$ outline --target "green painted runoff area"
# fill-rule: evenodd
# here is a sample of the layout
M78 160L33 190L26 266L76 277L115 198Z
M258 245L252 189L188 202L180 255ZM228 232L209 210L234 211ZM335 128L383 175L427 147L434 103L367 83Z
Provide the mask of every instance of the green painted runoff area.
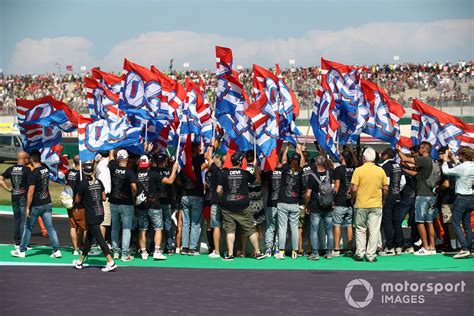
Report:
M54 216L54 214L67 215L67 211L65 208L59 207L53 207L53 211L52 212ZM13 213L12 206L10 205L0 205L0 211L5 212L9 212Z
M335 257L330 260L322 258L318 261L309 261L305 256L294 260L288 257L283 260L278 260L273 257L258 261L252 258L237 258L229 263L219 259L210 259L205 253L198 256L187 256L176 254L163 261L154 261L151 256L146 262L138 258L131 262L116 261L119 266L160 268L196 268L219 269L255 269L278 270L312 270L383 271L413 271L474 272L474 257L456 260L449 256L439 254L432 256L416 256L408 254L390 257L378 257L378 262L374 263L362 262L357 262L348 257ZM50 258L51 248L46 246L39 246L27 251L27 256L23 259L12 257L9 252L14 249L12 245L0 245L0 264L26 263L30 265L39 264L70 264L78 257L72 256L72 248L62 248L62 258L56 259ZM97 256L90 256L85 264L93 265L105 265L105 257L101 254Z

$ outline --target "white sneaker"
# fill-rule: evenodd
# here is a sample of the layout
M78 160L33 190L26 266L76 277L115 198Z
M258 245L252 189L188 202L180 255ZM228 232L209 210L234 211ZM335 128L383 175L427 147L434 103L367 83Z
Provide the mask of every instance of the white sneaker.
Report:
M403 252L401 247L397 247L395 250L396 255L401 255Z
M153 255L153 258L156 260L167 260L167 257L163 255L164 254L160 251L155 251Z
M432 249L434 250L429 250L430 254L432 255L436 255L437 254L436 249Z
M275 257L276 259L281 260L285 259L285 255L283 251L280 252L275 255Z
M109 272L114 270L118 267L117 266L114 261L112 264L107 263L107 265L103 268L100 270L103 272Z
M181 252L181 248L176 248L176 249L175 253L178 254L182 253Z
M116 260L120 259L120 254L117 252L116 251L113 255L113 259Z
M416 246L421 246L422 245L422 241L420 238L418 241L413 244Z
M335 257L339 257L340 256L340 252L338 249L337 251L335 250L332 251L332 256Z
M129 262L134 260L134 257L130 255L128 256L122 256L121 259L122 262Z
M83 263L76 259L77 260L73 260L73 263L72 261L74 268L79 270L83 269Z
M408 247L410 248L406 248L405 253L409 254L413 254L415 252L413 247Z
M457 254L453 256L454 259L458 259L465 258L469 257L471 255L470 251L462 250L461 251L457 253Z
M59 250L57 250L53 252L50 256L52 258L61 258L62 256L61 251Z
M214 251L212 253L208 255L209 258L216 259L221 258L220 254Z
M142 260L147 260L149 256L149 254L145 251L146 252L141 252L141 256Z
M394 256L395 254L395 250L393 248L389 249L390 248L385 248L384 250L379 252L378 254L381 256Z
M430 255L432 254L430 250L427 250L422 247L418 251L414 252L414 255L419 256L425 256Z
M12 252L11 250L11 255L15 257L24 258L25 258L26 254L26 252L23 252L19 250L13 250Z
M73 256L77 256L81 255L81 251L79 250L74 250L73 255Z

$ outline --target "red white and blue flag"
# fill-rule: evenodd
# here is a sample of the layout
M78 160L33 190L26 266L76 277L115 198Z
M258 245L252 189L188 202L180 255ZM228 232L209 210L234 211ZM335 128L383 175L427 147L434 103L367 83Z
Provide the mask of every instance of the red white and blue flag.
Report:
M262 153L265 157L269 157L274 149L276 148L279 137L279 127L278 129L280 99L278 79L275 75L266 69L257 65L253 65L254 74L253 81L255 102L250 104L245 112L252 120L256 140L257 154Z
M474 124L468 124L456 117L441 111L420 101L415 99L412 106L412 116L411 135L413 144L416 145L424 141L431 143L435 149L444 146L448 146L453 152L457 152L460 146L468 146L474 149Z
M40 150L41 156L41 161L46 165L49 170L49 177L51 181L63 184L66 182L65 175L69 167L69 162L68 164L67 156L62 156L63 146L59 144L54 145L56 146L43 148Z
M295 121L299 114L299 103L293 91L289 87L284 80L281 72L279 64L276 64L276 74L279 80L278 81L280 100L279 115L280 113L279 122L279 138L292 143L292 144L296 145L296 141L295 136L299 136L302 134L297 127Z
M111 121L103 119L95 120L81 116L79 119L79 127L78 132L80 160L83 161L91 161L99 152L119 148L130 148L140 143L140 133L141 129L138 127L132 127L125 116L121 117L116 121Z
M119 93L114 93L96 79L89 78L85 77L84 80L84 85L86 90L87 96L87 100L90 116L95 119L108 119L114 121L124 115L123 111L118 108L119 98Z
M115 94L119 94L120 93L122 77L109 73L101 71L99 68L93 68L91 71L91 76L92 78L97 80L98 81L105 87L113 93Z
M230 138L237 144L240 150L247 151L253 148L254 137L252 129L252 125L250 120L245 113L248 106L248 99L242 84L238 78L238 74L232 69L233 59L231 49L223 47L216 46L216 66L217 84L216 107L215 115L219 123L226 132L229 133Z

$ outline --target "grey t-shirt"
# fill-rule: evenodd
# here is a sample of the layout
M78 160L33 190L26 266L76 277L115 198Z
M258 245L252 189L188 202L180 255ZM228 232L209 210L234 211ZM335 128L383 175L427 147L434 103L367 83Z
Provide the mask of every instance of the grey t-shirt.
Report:
M432 171L433 166L432 165L432 160L430 157L426 157L420 156L422 157L415 157L415 164L418 168L417 181L417 196L434 196L432 189L428 185L426 180L430 175Z

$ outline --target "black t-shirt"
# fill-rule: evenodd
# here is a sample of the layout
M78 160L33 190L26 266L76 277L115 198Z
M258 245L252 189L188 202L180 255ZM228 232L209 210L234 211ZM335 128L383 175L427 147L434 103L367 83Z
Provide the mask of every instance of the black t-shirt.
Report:
M120 167L114 159L109 162L109 167L111 174L111 190L109 198L109 202L113 204L122 205L134 205L130 183L137 183L135 172L129 168L124 167Z
M403 199L409 198L413 198L416 196L417 180L416 176L409 175L409 174L403 171L402 171L405 176L406 182L406 183L402 191L401 190L401 195Z
M269 171L264 173L263 175L263 179L267 182L268 192L267 203L267 207L276 207L279 199L279 195L280 191L282 176L282 169L281 167L277 167L274 171Z
M204 197L204 188L201 169L201 166L205 161L204 155L200 154L193 158L192 159L193 168L195 175L196 181L185 175L183 170L180 173L180 177L183 187L183 196L189 196Z
M390 179L388 195L388 198L393 198L399 200L400 198L400 185L402 173L401 168L399 164L393 161L387 161L382 167L385 172L386 176Z
M455 181L456 181L454 176L448 176L442 175L441 177L440 184L444 183L445 179L449 181L449 188L444 189L439 191L439 202L442 204L453 204L456 196L455 193ZM453 169L454 165L450 162L448 162L448 167Z
M298 167L297 171L292 171L289 162L282 167L282 176L278 202L290 204L298 204L304 189L302 180L303 176L303 171L301 167Z
M148 197L150 201L150 205L149 209L160 209L161 207L159 199L159 192L165 190L162 190L162 184L163 176L159 173L153 170L142 170L137 171L137 186L143 186L148 193Z
M217 193L217 187L219 183L221 174L221 169L214 163L212 163L208 172L210 171L211 179L211 192L210 201L211 205L215 205L219 204L219 201Z
M351 167L348 167L344 165L339 165L334 171L334 180L340 180L340 184L339 189L335 197L335 206L341 206L346 207L351 206L351 200L350 195L348 192L350 185L351 181L355 168Z
M40 206L52 203L50 194L49 189L49 170L44 166L40 166L31 171L28 176L28 186L34 185L35 187L32 203L31 202L31 207L36 206Z
M310 201L308 206L311 211L323 212L324 211L329 211L332 207L324 209L319 206L318 202L319 184L315 177L317 177L321 182L328 181L326 178L329 174L329 178L330 183L333 183L335 178L334 170L330 169L323 172L313 171L313 176L311 175L308 180L307 188L312 190Z
M102 194L105 190L103 185L101 181L96 179L96 180L82 178L84 179L78 184L77 191L78 196L80 196L81 200L81 204L84 206L86 223L90 225L93 224L99 224L103 222L104 212L103 202L102 198Z
M79 183L81 182L80 179L80 171L75 169L69 169L66 173L65 177L66 179L66 184L70 186L72 188L74 197L74 207L77 208L83 208L82 203L76 204L75 201L75 197L77 193Z
M25 198L28 190L28 174L30 173L30 169L23 165L16 165L8 168L2 175L5 179L10 179L12 186L12 201L16 201L23 197Z
M160 205L171 205L171 198L172 194L171 189L172 189L172 185L168 184L162 184L160 189L158 190L157 195L158 196ZM167 178L171 176L171 169L167 167L158 167L156 168L151 168L151 170L153 170L159 173L162 177L163 178Z
M222 208L232 212L241 212L248 207L250 203L249 196L249 184L255 182L255 176L248 171L237 168L232 168L230 169L224 169L221 174L219 185L221 185L223 189L223 195L221 201Z

